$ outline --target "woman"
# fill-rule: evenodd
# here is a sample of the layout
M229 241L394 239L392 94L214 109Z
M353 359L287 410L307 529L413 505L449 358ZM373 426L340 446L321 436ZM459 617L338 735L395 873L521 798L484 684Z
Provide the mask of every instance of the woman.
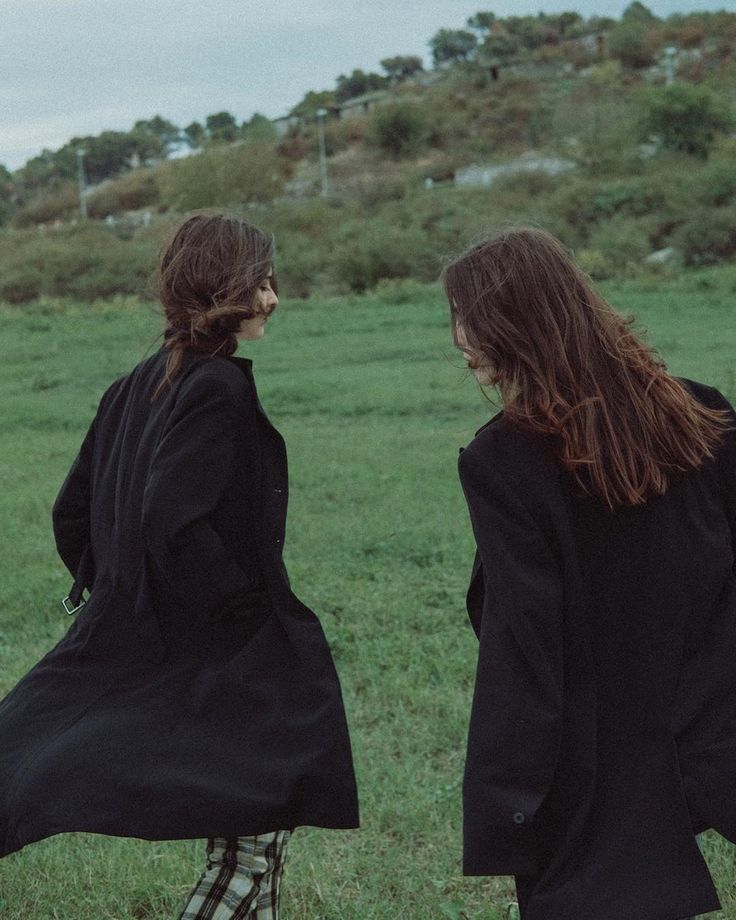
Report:
M467 607L480 644L464 781L464 872L469 875L515 875L522 918L531 920L673 920L718 909L718 898L693 835L710 827L736 843L736 587L733 570L736 527L736 440L733 411L718 391L697 382L676 379L595 290L558 241L542 231L517 228L479 243L447 267L444 276L455 340L480 384L499 388L504 407L460 454L459 471L478 547Z
M59 553L75 579L66 607L80 611L68 634L0 703L1 855L61 831L84 831L151 839L208 838L208 867L182 918L277 918L278 886L288 833L299 824L341 828L357 826L357 803L348 736L336 673L318 619L292 594L282 559L287 499L287 472L284 442L259 405L249 359L234 357L238 339L259 340L277 301L272 238L242 219L215 213L196 213L184 221L161 256L158 286L167 321L163 348L109 388L55 504L52 518Z

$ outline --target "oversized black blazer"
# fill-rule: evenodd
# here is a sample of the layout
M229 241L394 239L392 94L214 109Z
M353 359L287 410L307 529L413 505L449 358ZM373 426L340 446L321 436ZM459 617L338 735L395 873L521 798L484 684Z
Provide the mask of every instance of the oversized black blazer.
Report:
M351 828L357 824L357 802L349 741L337 675L318 619L291 591L282 559L288 493L285 442L262 412L248 359L187 357L171 388L151 403L151 394L163 375L167 352L162 349L109 388L53 508L53 521L58 550L71 573L92 591L63 640L0 702L0 856L59 831L83 831L156 839L245 835L304 825Z
M664 496L610 513L600 500L583 496L557 462L545 439L516 429L500 413L460 453L459 469L478 549L467 607L480 644L464 780L464 872L471 875L516 875L524 920L673 920L718 909L718 899L693 833L711 827L736 843L736 584L733 571L736 516L736 438L731 432L713 460L674 481ZM683 381L700 400L720 408L731 408L717 391L691 381Z

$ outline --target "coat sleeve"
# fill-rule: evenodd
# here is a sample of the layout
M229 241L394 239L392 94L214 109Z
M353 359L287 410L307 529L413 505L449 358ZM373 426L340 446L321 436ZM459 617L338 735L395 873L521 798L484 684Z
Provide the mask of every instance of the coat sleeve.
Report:
M79 452L66 478L54 503L52 511L53 530L58 553L73 577L80 580L80 588L91 588L94 577L94 567L91 550L90 516L91 498L91 469L95 438L96 419L90 427L84 439Z
M206 376L185 382L153 456L143 498L142 519L143 540L150 559L183 609L198 619L216 618L229 611L247 608L254 589L253 581L238 564L212 523L213 512L228 499L228 487L236 474L254 483L253 495L257 497L260 479L254 406L246 394L242 400L234 395L225 381Z
M537 867L535 817L549 790L558 759L562 726L563 690L562 599L561 567L550 537L543 531L539 513L533 514L519 482L501 474L482 453L469 447L460 457L459 472L469 509L483 575L484 587L477 670L471 714L463 793L464 821L464 874L469 875L533 875Z
M689 392L711 409L725 411L729 417L730 429L725 432L724 439L717 451L717 465L724 512L729 525L734 559L734 565L736 569L736 412L728 400L715 388L694 381L681 378L680 382L684 384Z
M726 432L723 444L719 452L718 459L721 484L725 511L731 532L734 563L736 568L736 414L730 403L716 390L712 390L717 396L715 408L727 411L730 417L731 430Z

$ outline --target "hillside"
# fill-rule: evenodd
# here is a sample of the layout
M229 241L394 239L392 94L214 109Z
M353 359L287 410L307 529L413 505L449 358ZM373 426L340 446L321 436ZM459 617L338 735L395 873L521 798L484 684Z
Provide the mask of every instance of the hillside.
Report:
M726 12L657 18L635 1L619 20L584 20L576 14L498 19L480 12L467 23L473 30L441 30L431 41L435 67L425 72L419 59L399 56L382 61L386 76L355 71L338 79L334 90L307 93L288 116L271 122L259 115L239 127L228 113L217 113L183 131L193 147L188 157L164 159L183 133L158 115L116 138L85 139L85 155L77 155L74 141L55 153L48 151L5 179L0 208L5 224L0 251L0 298L19 303L40 296L104 297L114 293L144 294L158 242L182 211L211 206L236 208L277 234L281 281L293 295L363 289L390 278L435 279L442 260L492 223L533 222L545 226L575 249L583 265L596 278L734 260L736 252L736 14ZM88 219L79 220L80 198L77 173L80 158L90 181L83 198ZM157 156L140 157L142 137ZM320 131L323 127L325 157L320 163ZM122 152L138 143L132 162Z

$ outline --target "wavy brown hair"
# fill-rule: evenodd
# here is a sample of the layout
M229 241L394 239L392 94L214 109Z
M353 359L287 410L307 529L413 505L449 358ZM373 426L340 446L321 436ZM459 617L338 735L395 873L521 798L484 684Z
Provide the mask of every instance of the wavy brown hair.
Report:
M194 212L182 222L162 249L158 265L157 285L166 320L164 343L169 352L164 376L153 395L154 400L171 384L179 369L186 351L203 355L232 355L237 349L236 333L243 320L254 315L257 287L271 274L271 287L277 292L277 284L273 269L274 237L239 217L219 212Z
M462 328L472 367L483 366L504 401L504 417L513 425L547 437L559 461L586 493L600 496L610 508L644 503L652 496L664 494L674 475L700 466L714 452L728 426L728 413L705 407L668 373L662 359L632 331L633 317L620 316L594 289L591 282L558 240L540 229L511 228L473 246L444 269L443 282L450 305L453 329Z

